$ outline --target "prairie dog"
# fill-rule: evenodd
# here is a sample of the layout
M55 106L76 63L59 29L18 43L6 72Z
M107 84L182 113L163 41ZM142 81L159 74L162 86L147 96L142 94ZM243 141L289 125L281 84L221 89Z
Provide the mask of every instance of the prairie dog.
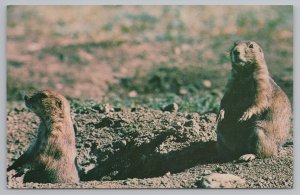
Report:
M231 77L228 81L223 99L221 100L220 111L218 118L217 131L217 145L219 156L222 160L230 160L239 157L243 161L251 160L257 157L261 158L274 156L277 155L278 147L284 144L288 136L291 125L291 106L288 98L281 88L279 87L269 75L267 66L262 48L255 41L239 41L234 43L230 53L232 65Z
M30 96L24 96L26 106L34 112L40 119L40 124L38 129L38 133L36 141L32 143L28 150L17 159L12 165L8 167L7 171L17 168L24 165L30 165L31 170L26 173L24 177L24 182L51 183L74 183L79 182L79 178L75 160L76 156L75 135L71 119L69 103L62 95L50 90L45 90L34 93Z

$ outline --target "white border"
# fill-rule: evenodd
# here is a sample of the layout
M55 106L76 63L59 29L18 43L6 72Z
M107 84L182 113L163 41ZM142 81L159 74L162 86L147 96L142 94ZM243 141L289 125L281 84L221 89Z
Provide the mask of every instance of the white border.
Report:
M298 101L300 97L298 88L300 84L299 79L300 74L299 61L299 39L299 0L218 0L145 0L141 1L135 0L84 0L18 0L0 0L0 131L0 144L0 164L2 165L0 168L0 194L17 194L22 193L22 195L33 194L48 194L52 193L59 194L100 194L98 193L105 194L109 193L114 194L146 194L160 194L164 193L169 194L198 194L202 193L209 194L235 194L239 193L252 194L262 193L267 194L280 194L284 193L293 194L299 194L299 170L297 164L299 163L298 156L299 158L298 137L298 133L299 121L297 120L300 116L299 111L300 107ZM53 190L49 189L29 190L10 190L6 189L6 29L6 5L105 5L103 4L116 5L124 4L129 5L155 5L159 4L180 5L294 5L294 86L294 146L295 155L294 168L294 189L284 190L286 189L274 190L267 189L259 190L244 189L234 190L172 190L168 189L164 190L104 190L100 189L94 190L83 189L69 190Z

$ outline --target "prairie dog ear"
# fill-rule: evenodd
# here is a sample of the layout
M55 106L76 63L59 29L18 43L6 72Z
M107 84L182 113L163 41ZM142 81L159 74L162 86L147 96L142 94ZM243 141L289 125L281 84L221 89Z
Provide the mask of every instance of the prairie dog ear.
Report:
M241 41L240 40L236 40L235 42L234 40L234 46L238 45Z
M49 91L47 90L42 90L41 92L45 94L45 95L49 95Z

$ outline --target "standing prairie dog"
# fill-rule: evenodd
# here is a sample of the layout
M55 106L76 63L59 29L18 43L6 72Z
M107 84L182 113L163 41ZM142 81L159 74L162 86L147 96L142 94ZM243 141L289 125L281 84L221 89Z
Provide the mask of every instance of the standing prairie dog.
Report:
M37 140L30 146L28 150L17 159L12 165L8 167L7 171L17 168L25 164L30 165L31 170L26 173L24 177L24 182L51 183L74 183L79 182L78 172L75 163L76 154L75 139L75 135L71 119L69 103L63 96L53 91L45 90L33 94L33 95L24 97L26 106L34 112L40 119L40 124L38 130Z
M224 96L221 102L217 128L217 145L219 156L222 160L230 160L239 157L240 160L247 161L254 159L256 157L263 158L277 155L278 147L284 144L288 136L291 125L291 106L288 98L281 88L273 81L269 74L262 48L255 41L239 41L234 43L230 53L232 65L231 77L227 84Z

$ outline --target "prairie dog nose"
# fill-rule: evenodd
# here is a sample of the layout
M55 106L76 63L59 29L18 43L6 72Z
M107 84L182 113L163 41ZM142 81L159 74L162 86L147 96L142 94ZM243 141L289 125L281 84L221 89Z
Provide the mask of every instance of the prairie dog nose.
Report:
M240 55L240 51L237 50L237 47L233 52L234 55L236 56Z

